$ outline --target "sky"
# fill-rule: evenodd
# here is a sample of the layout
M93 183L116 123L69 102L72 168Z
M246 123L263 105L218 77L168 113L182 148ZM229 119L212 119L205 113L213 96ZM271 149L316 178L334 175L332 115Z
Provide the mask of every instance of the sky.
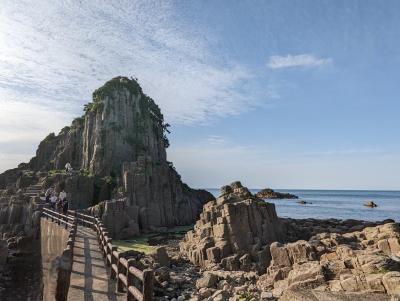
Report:
M118 75L137 77L144 91L158 103L171 129L168 159L173 162L185 182L194 187L213 188L238 180L250 188L338 189L400 190L400 84L400 2L388 0L383 2L363 0L311 1L307 0L231 1L34 1L2 0L0 8L0 172L12 168L34 156L37 145L49 132L56 132L82 114L83 105L91 100L91 93L106 81Z

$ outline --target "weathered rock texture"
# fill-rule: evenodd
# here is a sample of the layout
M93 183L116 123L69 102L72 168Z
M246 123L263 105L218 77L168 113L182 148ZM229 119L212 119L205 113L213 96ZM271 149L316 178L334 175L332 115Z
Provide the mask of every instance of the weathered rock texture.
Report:
M0 191L0 238L8 239L10 243L14 243L9 247L16 247L17 241L12 239L14 237L25 237L23 236L33 237L37 235L39 218L39 212L36 211L34 205L29 197L20 192L10 195L5 192L7 191Z
M40 144L34 158L15 169L7 171L0 176L0 189L24 189L39 182L43 193L48 186L55 186L57 191L65 189L72 209L85 208L111 198L125 197L125 201L99 205L103 208L92 209L101 215L107 227L115 229L114 234L137 233L137 229L149 230L155 227L160 227L191 224L195 222L204 203L214 198L206 191L192 189L183 183L171 163L167 161L166 148L169 144L166 134L169 125L165 124L160 109L151 98L145 95L136 81L125 77L118 77L109 81L93 93L93 101L85 106L85 115L75 119L70 126L64 127L58 135L50 134ZM68 161L76 171L67 174L63 169Z
M194 230L188 232L180 246L182 252L195 264L204 267L214 264L218 264L226 270L249 270L254 267L258 269L267 267L270 259L269 248L271 242L284 240L282 225L277 217L274 204L267 203L251 195L248 189L244 187L237 181L228 186L221 187L221 196L215 200L211 201L204 205L200 218L196 223Z
M301 294L294 292L304 290L310 290L340 292L331 294L333 296L337 295L338 299L331 300L345 300L344 293L370 292L382 294L381 300L386 300L385 294L393 295L400 294L400 239L399 225L395 223L388 223L383 225L374 227L368 227L360 231L343 234L331 233L321 233L314 236L308 241L302 240L284 245L277 242L271 244L270 249L272 260L266 274L259 281L259 285L264 289L271 289L274 296L279 297L285 291L283 300L292 300L293 296L299 294L299 300L317 300L312 298L313 293L308 293L310 297L301 299ZM327 294L326 299L331 296Z
M150 156L154 162L166 163L166 154L165 147L168 143L164 133L166 126L159 108L151 98L145 95L137 82L124 77L119 77L111 80L93 93L93 101L85 106L85 115L75 119L71 126L63 128L58 135L50 134L41 142L35 156L29 164L32 169L37 170L63 169L66 163L70 162L75 169L87 169L91 174L101 176L120 175L123 162L134 162L142 155Z

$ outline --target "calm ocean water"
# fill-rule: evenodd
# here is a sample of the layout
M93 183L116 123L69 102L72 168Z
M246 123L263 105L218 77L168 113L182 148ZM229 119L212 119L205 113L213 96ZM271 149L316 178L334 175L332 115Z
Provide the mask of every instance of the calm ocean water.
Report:
M376 221L390 218L400 222L400 191L371 191L327 190L292 190L278 189L275 191L284 192L288 192L299 196L299 200L305 200L313 204L301 205L297 203L298 200L269 200L269 202L275 203L277 212L279 217L304 218L314 218L323 219L327 218L348 219L356 219ZM362 205L367 201L373 201L379 206L376 208L369 208ZM206 189L215 196L219 196L219 189ZM256 193L260 189L250 189L252 193Z

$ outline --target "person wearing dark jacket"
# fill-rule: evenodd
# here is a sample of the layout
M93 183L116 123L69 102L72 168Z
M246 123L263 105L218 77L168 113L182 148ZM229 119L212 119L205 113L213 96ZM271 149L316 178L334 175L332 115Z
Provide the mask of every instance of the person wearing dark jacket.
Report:
M69 207L69 204L67 199L64 199L62 206L62 210L64 215L67 215Z

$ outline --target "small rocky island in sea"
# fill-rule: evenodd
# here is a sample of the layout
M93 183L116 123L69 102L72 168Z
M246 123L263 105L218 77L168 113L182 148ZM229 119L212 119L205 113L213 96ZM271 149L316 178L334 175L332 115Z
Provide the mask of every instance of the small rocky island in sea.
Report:
M0 175L0 284L0 300L40 300L40 264L22 268L11 266L14 257L21 259L31 257L32 252L40 253L40 249L31 247L39 240L40 214L37 204L47 189L53 186L56 192L66 190L71 209L78 209L100 218L113 241L132 242L124 256L135 259L135 265L141 270L149 268L154 270L154 300L254 301L259 300L301 301L397 300L393 297L400 294L400 225L392 220L376 222L354 220L281 218L277 215L274 204L266 202L264 198L298 198L292 195L277 192L267 189L254 195L238 181L222 187L217 200L208 191L193 189L183 183L180 176L166 156L166 148L169 144L166 134L168 126L164 121L162 113L154 101L144 93L136 80L117 76L93 93L93 101L85 106L85 113L58 134L50 134L40 143L35 156L29 161ZM75 170L66 172L63 167L69 162Z
M298 196L288 193L283 193L272 190L274 189L269 188L265 188L261 190L255 195L259 198L264 199L298 199Z
M374 208L378 206L375 202L371 201L367 201L365 204L364 202L364 206L371 208Z

